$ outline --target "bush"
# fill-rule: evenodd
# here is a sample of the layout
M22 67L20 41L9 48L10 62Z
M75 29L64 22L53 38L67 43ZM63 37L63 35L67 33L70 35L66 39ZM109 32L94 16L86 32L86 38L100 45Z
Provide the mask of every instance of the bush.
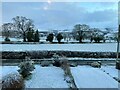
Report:
M59 61L60 56L55 53L54 52L53 59L53 66L60 67L61 65L60 59Z
M117 61L116 64L116 69L120 70L120 61Z
M91 66L96 68L100 68L101 66L101 62L94 62L90 64L92 65Z
M20 69L18 71L23 77L24 78L28 77L35 68L34 66L34 62L30 60L28 60L23 62L19 65Z
M50 62L45 60L41 62L41 66L45 67L43 66L49 66L50 64Z
M9 41L11 40L7 37L6 36L5 41Z
M64 55L62 58L61 66L64 71L65 75L66 76L70 76L71 77L72 76L70 68L70 63L69 65L68 60Z
M95 37L93 38L96 43L100 43L101 40L104 40L104 37L100 36Z
M54 35L52 34L54 33L50 33L47 37L46 41L53 42Z
M63 38L62 34L60 32L56 37L58 41L59 44Z
M30 42L34 42L34 30L30 28L29 29L27 33L26 32L27 36L27 41Z
M40 38L39 39L39 34L38 29L35 33L34 38L34 42L39 42Z
M10 74L9 74L3 77L2 80L2 90L22 90L24 87L24 81L22 77L22 76L17 73L12 73Z

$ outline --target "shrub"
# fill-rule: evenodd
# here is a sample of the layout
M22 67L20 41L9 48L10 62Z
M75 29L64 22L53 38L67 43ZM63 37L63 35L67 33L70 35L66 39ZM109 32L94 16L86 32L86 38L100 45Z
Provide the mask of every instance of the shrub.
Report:
M47 37L46 41L53 42L54 35L52 34L54 33L50 33Z
M91 66L96 68L100 68L101 66L101 62L94 62L90 64L92 65Z
M62 34L60 32L56 37L58 41L59 44L63 38Z
M117 61L116 64L116 69L120 70L120 61Z
M35 68L34 66L34 62L28 59L28 60L21 63L20 64L19 66L20 68L18 71L23 77L24 78L28 77Z
M6 36L5 41L9 41L11 40L7 37Z
M21 75L17 73L13 73L9 74L3 77L2 80L2 90L22 90L24 87L24 81Z
M60 56L55 53L54 52L53 59L53 66L55 66L60 67L61 65L60 59L59 61Z
M39 37L39 33L37 29L34 36L34 42L39 42L40 38Z
M66 76L71 76L70 64L69 66L68 61L69 60L63 60L62 63L62 67L64 71Z
M50 62L45 60L46 61L42 61L41 64L41 66L45 67L43 66L49 66L50 64Z
M27 38L28 43L29 42L33 42L34 40L34 30L30 28L29 29L27 33L26 32L27 36L26 34Z

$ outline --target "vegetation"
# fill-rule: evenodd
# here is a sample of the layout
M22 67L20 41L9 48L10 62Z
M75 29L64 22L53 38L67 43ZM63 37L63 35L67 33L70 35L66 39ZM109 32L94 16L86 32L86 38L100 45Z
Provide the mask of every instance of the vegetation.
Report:
M2 35L5 36L5 42L7 40L8 42L8 38L12 36L11 29L12 31L13 24L11 23L6 23L2 25Z
M29 29L27 33L27 41L29 42L33 42L34 40L34 30L30 28Z
M59 33L58 31L55 31L49 34L46 38L47 38L46 41L48 41L52 43L55 35L58 42L59 43L61 43L62 38L63 39L68 42L72 39L75 40L79 41L80 43L85 42L82 40L88 39L86 40L90 40L91 44L93 42L97 43L104 42L107 40L111 40L118 41L118 34L116 31L115 34L111 28L105 28L105 31L100 30L102 29L96 28L90 28L90 26L85 24L76 24L75 26L74 24L73 31L71 32L65 32L70 30L66 29L62 31L64 32ZM2 37L3 35L5 37L5 41L9 41L10 37L17 38L21 38L21 37L23 38L23 42L27 42L25 41L32 42L39 42L40 38L39 33L39 31L35 29L34 25L32 20L22 16L17 16L12 19L13 21L13 23L4 23L0 29L2 29ZM45 36L48 34L44 35ZM110 35L107 35L108 34Z
M35 68L34 66L34 62L32 61L28 58L27 59L27 60L19 64L21 65L19 65L20 69L18 71L23 77L24 78L28 77Z
M85 24L78 24L74 26L73 32L76 39L77 40L81 43L82 43L83 38L84 40L85 34L84 32L89 30L89 26Z
M26 35L27 31L31 28L34 28L33 21L32 20L22 16L17 16L13 18L14 23L13 23L15 27L16 29L17 27L17 29L20 33L21 35L22 33L23 41L26 42Z
M7 75L2 78L2 90L23 90L24 88L24 81L22 76L17 73L11 73Z
M34 36L34 42L39 42L40 38L39 37L39 33L37 29Z
M58 33L58 35L56 37L58 41L59 44L63 38L62 34L60 33Z
M9 41L11 40L7 37L6 36L5 41Z
M47 37L46 41L48 41L52 43L53 41L54 36L53 33L50 33Z

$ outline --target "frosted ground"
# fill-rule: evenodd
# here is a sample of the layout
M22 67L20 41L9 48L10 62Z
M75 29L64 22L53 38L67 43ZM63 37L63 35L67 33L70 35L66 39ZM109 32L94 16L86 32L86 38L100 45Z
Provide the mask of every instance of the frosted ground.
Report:
M0 44L0 51L24 51L39 50L52 50L50 51L54 50L58 50L73 51L83 51L98 52L116 52L117 50L117 43L113 42L115 43L98 43L100 44L95 43L91 43L77 44L4 44L1 46ZM11 41L22 41L22 39L16 38L10 38ZM4 37L1 37L0 35L0 41L4 41ZM46 42L46 38L43 38L39 41L43 41ZM70 41L74 42L74 40L69 41L72 42ZM62 40L65 42L67 41Z
M94 43L87 43L89 44L85 43L87 44L3 44L1 49L0 47L0 51L30 51L35 50L33 51L42 50L40 51L47 50L51 51L55 50L59 50L70 51L79 51L94 52L116 52L117 50L117 43L98 43L100 44Z
M71 67L71 71L76 84L77 88L118 88L118 82L114 79L112 78L114 77L118 77L118 73L119 71L113 66L102 66L102 68L101 69L97 68L95 68L88 66L79 66L75 67ZM68 85L64 79L64 73L62 69L58 67L50 66L52 67L42 67L39 65L35 65L36 69L33 72L32 78L29 80L25 81L25 84L26 88L36 88L34 87L39 88L68 88ZM4 66L2 67L0 67L1 68L2 68L2 72L3 76L7 75L8 73L17 72L18 68L17 66ZM109 75L108 73L109 71ZM2 76L1 74L0 76Z
M71 69L73 76L75 80L75 82L78 88L114 88L118 87L118 82L117 82L112 78L101 70L99 69L88 66L79 66L77 67L72 67ZM110 68L111 72L109 73L112 73L112 71ZM116 77L118 75L116 72ZM107 70L106 71L107 73Z

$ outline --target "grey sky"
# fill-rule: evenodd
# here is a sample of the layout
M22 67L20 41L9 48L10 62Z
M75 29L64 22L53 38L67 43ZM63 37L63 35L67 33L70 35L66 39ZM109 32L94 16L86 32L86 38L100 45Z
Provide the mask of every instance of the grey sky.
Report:
M33 20L36 27L36 28L44 30L49 29L72 29L74 25L79 23L82 24L87 24L91 26L92 27L105 28L107 27L116 28L118 24L118 5L117 3L109 2L72 2L18 2L4 2L2 5L3 23L10 22L12 22L12 18L18 15L19 16L24 16Z

